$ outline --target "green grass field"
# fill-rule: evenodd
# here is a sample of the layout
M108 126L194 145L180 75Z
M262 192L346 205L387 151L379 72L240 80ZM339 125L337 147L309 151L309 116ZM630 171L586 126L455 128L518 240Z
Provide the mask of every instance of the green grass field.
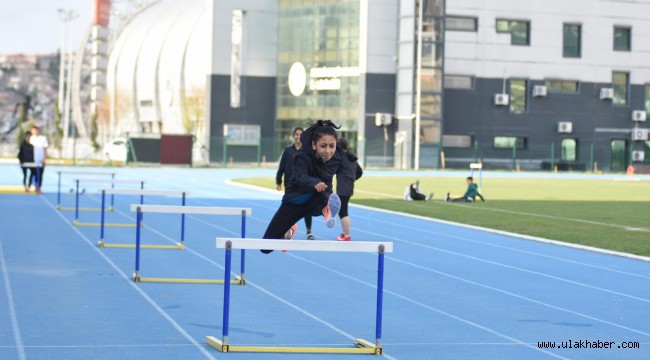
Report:
M518 179L484 178L482 192L488 201L473 203L446 203L442 201L446 193L462 195L466 187L463 176L459 174L459 178L441 177L420 177L420 185L425 193L435 192L434 202L414 202L401 200L405 186L416 179L411 177L380 177L366 176L357 181L351 202L358 204L484 227L596 247L640 255L650 256L650 181L581 180L571 179ZM244 183L274 189L274 179L270 177L235 180ZM354 214L352 209L351 214L353 220Z

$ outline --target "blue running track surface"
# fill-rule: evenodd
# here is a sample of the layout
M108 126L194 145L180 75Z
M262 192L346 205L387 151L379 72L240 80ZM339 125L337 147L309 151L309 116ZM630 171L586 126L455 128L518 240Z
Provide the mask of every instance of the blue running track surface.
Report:
M386 255L385 263L382 359L650 359L650 266L648 262L507 236L476 229L351 205L353 241L394 241L394 252ZM74 227L74 211L56 211L56 171L81 171L74 168L49 166L45 176L43 196L0 195L0 359L347 359L374 355L220 353L205 344L205 336L222 337L223 286L211 284L133 283L135 249L98 248L99 227ZM288 251L265 255L256 250L246 252L246 286L231 286L229 342L233 345L351 347L356 337L374 342L377 259L376 254ZM251 207L254 214L247 219L247 238L260 238L279 204L281 194L233 184L227 179L274 174L272 170L145 168L97 168L98 172L115 171L117 179L146 180L145 189L189 190L187 205L202 206ZM215 248L215 237L240 237L240 220L237 216L186 215L185 250L142 249L140 277L223 279L224 273L224 250ZM180 239L180 215L144 213L143 244L174 244ZM140 201L139 196L121 195L115 197L115 211L106 213L107 223L136 223L129 206ZM106 243L135 243L135 228L106 228ZM340 232L339 226L327 228L322 217L314 218L313 232L317 240L333 240ZM18 185L22 177L16 165L0 165L0 185ZM80 207L99 207L101 184L92 183L80 199ZM73 186L73 175L63 177L62 206L74 206L74 197L66 193ZM152 196L144 198L145 204L179 205L179 198ZM99 223L99 212L81 212L80 222ZM303 222L299 222L295 239L307 238ZM233 253L233 272L239 269L239 251ZM116 187L136 189L130 184Z

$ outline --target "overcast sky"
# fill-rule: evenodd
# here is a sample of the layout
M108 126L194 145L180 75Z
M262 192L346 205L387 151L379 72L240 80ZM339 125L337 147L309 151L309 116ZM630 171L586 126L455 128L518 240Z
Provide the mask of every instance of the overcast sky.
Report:
M74 33L73 43L75 48L79 45L82 36L90 24L93 7L93 0L0 0L0 55L19 53L28 54L42 54L55 53L61 46L61 40L63 29L63 23L59 20L57 8L73 10L80 15L77 19L71 22Z

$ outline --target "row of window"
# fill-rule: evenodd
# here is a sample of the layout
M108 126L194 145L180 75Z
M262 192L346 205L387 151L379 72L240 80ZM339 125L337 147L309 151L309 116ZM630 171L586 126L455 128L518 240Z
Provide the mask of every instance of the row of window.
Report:
M516 113L521 113L527 111L528 91L528 80L524 79L511 79L509 91L510 99L510 111ZM612 74L612 83L613 93L612 104L618 106L627 106L629 101L629 72L624 72L614 71ZM548 92L552 93L571 94L575 94L579 93L580 87L578 81L566 80L546 80L545 84ZM445 89L466 89L470 90L474 89L474 78L470 76L454 75L444 75L444 85ZM645 94L645 101L647 110L650 111L650 85L646 85Z
M531 42L530 21L524 20L497 19L495 28L497 33L509 33L511 36L511 45L529 46ZM582 25L578 23L563 23L563 57L568 58L581 58L582 34ZM478 31L478 18L474 17L458 16L447 16L445 22L446 30L457 31L470 31L474 32ZM631 51L631 38L632 28L628 26L614 26L613 31L613 51Z
M527 138L523 137L494 136L493 148L498 149L507 149L511 150L514 148L517 150L526 148ZM561 151L560 157L562 161L577 161L578 140L574 138L563 138L560 145Z

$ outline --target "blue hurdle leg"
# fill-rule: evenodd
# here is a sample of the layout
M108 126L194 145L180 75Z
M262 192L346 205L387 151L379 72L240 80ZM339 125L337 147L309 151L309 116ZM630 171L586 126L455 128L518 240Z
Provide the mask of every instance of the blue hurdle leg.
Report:
M383 288L384 266L384 254L385 250L384 245L379 245L378 254L378 264L377 287L377 298L376 321L376 347L379 348L381 347L382 327L382 318L383 296Z
M77 221L79 216L79 181L77 178L76 183L76 188L75 207L75 221Z
M140 241L141 235L140 226L141 228L142 215L141 208L139 207L137 208L136 221L136 251L135 268L134 281L138 282L139 280L140 257Z
M241 259L240 264L241 268L240 275L240 282L243 284L245 281L245 250L241 248ZM246 237L246 211L242 210L241 236L242 239Z
M61 173L59 170L58 174L57 197L57 209L60 208L61 198Z
M229 315L230 289L230 282L231 262L232 244L229 240L226 244L225 260L224 287L224 298L223 319L222 334L223 340L223 344L226 345L228 344L228 337Z
M115 185L114 186L115 173L112 173L111 176L111 188L114 189ZM114 209L114 194L111 194L111 209Z
M185 218L185 213L182 213L181 216L181 245L185 244L184 243L184 238ZM186 204L186 194L184 191L182 194L182 206L185 206Z
M104 234L105 213L105 190L102 190L101 205L101 212L100 231L100 243L103 244Z

